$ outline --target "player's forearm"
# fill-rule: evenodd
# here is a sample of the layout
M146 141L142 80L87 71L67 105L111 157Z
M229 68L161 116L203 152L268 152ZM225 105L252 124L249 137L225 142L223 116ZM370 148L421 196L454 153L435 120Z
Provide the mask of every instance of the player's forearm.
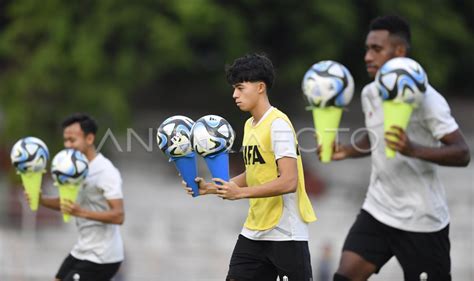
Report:
M247 186L246 179L246 173L244 172L240 174L239 175L232 178L229 180L235 183L240 187L244 187Z
M369 137L366 131L363 135L354 142L352 142L348 145L344 145L342 148L346 153L346 158L356 158L363 157L367 156L371 154L371 146Z
M60 202L59 198L52 198L40 196L40 203L41 205L50 209L56 210L59 211L60 209Z
M453 145L437 147L428 147L417 144L413 144L412 152L409 156L417 158L444 166L451 166L464 167L468 165L470 161L470 157L469 148L465 145Z
M112 224L119 224L119 225L123 224L124 220L124 212L119 210L113 210L100 212L92 211L85 209L81 209L75 216L84 218L86 219L98 221L103 223Z
M297 189L297 176L293 177L280 177L275 180L259 186L253 187L242 187L241 193L243 198L260 198L277 196L289 193L295 192Z

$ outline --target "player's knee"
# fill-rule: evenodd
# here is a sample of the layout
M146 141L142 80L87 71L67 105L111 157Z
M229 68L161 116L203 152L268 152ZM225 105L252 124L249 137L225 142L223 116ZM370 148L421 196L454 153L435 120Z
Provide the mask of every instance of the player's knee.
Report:
M333 279L333 281L352 281L347 277L338 273L335 273Z

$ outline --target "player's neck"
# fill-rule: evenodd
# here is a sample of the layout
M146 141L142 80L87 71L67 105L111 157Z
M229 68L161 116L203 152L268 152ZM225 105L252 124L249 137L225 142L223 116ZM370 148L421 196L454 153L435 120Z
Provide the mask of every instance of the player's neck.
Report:
M262 97L262 98L256 106L250 112L253 118L254 118L253 123L256 124L259 122L265 113L266 112L271 108L271 105L267 97Z
M95 159L95 158L98 154L95 147L94 146L90 148L89 148L86 153L85 153L88 160L90 162Z

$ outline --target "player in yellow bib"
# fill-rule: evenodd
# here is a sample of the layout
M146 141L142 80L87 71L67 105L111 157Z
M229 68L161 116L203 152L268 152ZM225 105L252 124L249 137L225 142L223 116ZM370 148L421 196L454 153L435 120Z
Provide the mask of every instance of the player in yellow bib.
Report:
M282 281L285 276L292 281L312 281L312 274L308 242L308 223L317 220L305 189L302 162L294 129L288 117L270 104L267 93L272 86L274 78L274 70L271 62L265 55L251 54L237 59L226 69L227 81L234 87L233 97L237 105L242 111L250 112L251 116L245 123L243 143L243 155L245 166L245 171L228 182L218 179L212 179L220 184L208 183L200 178L195 179L199 184L201 194L216 194L223 199L234 200L249 198L250 206L246 220L233 252L226 281L275 281L278 275ZM192 190L188 188L188 193L192 194Z

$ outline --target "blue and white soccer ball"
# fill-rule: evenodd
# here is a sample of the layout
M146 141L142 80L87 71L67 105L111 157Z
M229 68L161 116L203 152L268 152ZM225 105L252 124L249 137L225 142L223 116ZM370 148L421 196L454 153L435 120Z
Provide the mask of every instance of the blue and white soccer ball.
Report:
M210 156L229 151L233 144L235 137L235 133L230 124L222 117L215 115L206 115L195 122L194 127L193 125L191 136L193 150L204 157Z
M376 75L375 82L383 100L391 100L413 104L419 104L424 96L428 85L428 79L426 73L419 63L418 63L412 59L404 57L397 57L386 62L379 70Z
M194 124L193 120L187 117L178 115L167 118L159 127L156 138L159 148L169 157L180 157L188 155L192 153L191 136L191 129Z
M45 170L47 165L47 162L49 158L49 153L48 149L46 145L43 141L38 138L34 137L28 137L18 140L13 146L10 154L12 163L18 172L22 173L29 172L41 172Z
M347 68L341 64L337 62L329 60L325 60L312 65L310 69L305 74L302 83L302 90L311 105L317 107L326 107L330 106L343 107L348 105L352 99L354 91L354 81L352 76Z
M74 149L64 149L55 155L53 159L52 164L51 171L54 182L58 184L70 184L79 185L84 181L88 174L88 161L85 155L79 151Z

